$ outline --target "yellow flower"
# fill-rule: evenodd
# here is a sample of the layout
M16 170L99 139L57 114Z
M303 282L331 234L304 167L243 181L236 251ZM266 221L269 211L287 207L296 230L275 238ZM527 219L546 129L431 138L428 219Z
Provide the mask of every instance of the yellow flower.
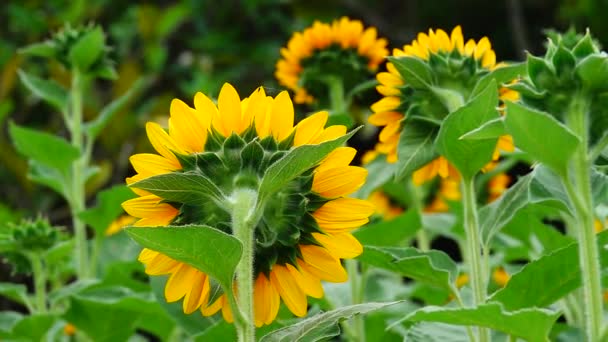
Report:
M340 77L356 78L354 84L360 81L358 76L363 76L363 80L371 76L388 53L386 40L377 36L377 29L373 27L365 29L361 21L342 17L340 20L335 20L330 24L315 21L312 26L307 28L303 31L294 33L286 47L281 49L282 58L277 62L275 75L280 84L295 92L294 102L299 103L312 103L315 95L313 89L320 81L317 76L326 76L330 73L338 71ZM302 76L309 71L316 74L309 80L304 80ZM335 53L330 57L326 54L319 54L323 51ZM311 70L318 67L320 70Z
M254 275L254 309L256 326L270 324L276 317L281 299L290 311L300 318L307 313L307 296L318 298L324 294L320 281L343 282L348 279L340 259L353 258L362 253L362 245L352 236L351 231L366 223L375 208L368 201L345 197L364 184L367 172L364 168L349 165L357 151L349 147L338 147L317 166L294 180L266 203L261 220L255 227ZM232 85L225 84L220 91L217 107L205 94L197 93L194 99L194 109L176 98L171 104L168 133L157 123L148 123L146 127L150 142L159 154L135 154L130 160L137 174L127 179L128 184L153 176L175 172L200 172L228 194L237 182L258 183L270 164L292 148L304 145L317 144L343 136L347 129L340 125L325 127L328 112L319 112L303 120L294 127L294 107L287 92L282 92L274 98L266 95L263 89L259 88L242 101ZM150 249L143 249L139 257L149 275L170 275L164 289L167 302L183 301L183 311L189 314L199 309L205 317L221 311L226 321L232 322L232 313L225 294L214 296L213 283L205 273ZM141 197L123 202L123 208L131 215L139 219L134 226L153 226L203 224L231 233L230 217L225 208L211 201L203 206L196 206L165 202L161 197L135 187L134 191ZM246 146L260 150L257 158L248 158L249 153L241 153ZM194 160L192 167L186 160Z
M440 29L435 31L431 29L428 34L419 33L416 40L400 49L394 49L392 56L397 57L405 56L419 58L429 66L437 86L456 91L467 97L478 79L492 70L505 64L496 64L496 56L487 37L484 37L477 42L471 39L465 43L460 26L456 26L450 35ZM435 119L445 117L449 110L431 94L418 94L416 89L408 87L408 80L403 77L394 64L389 62L386 71L377 74L378 85L377 89L384 97L370 107L374 114L369 117L369 123L382 127L375 150L380 153L387 155L387 160L392 163L398 160L397 149L402 128L406 113L417 111L416 114L431 116ZM413 173L414 184L420 184L437 176L459 178L457 170L449 165L445 157L440 156ZM513 151L514 147L509 136L500 139L496 150ZM501 100L510 100L517 99L517 92L502 87L499 91ZM494 159L498 158L499 154L495 152Z
M492 202L502 195L506 190L511 182L511 177L504 173L500 173L490 179L488 183L488 203Z
M492 274L492 277L495 283L501 287L505 287L508 282L510 278L510 275L501 267L497 267Z
M401 214L403 212L403 208L401 208L392 204L388 196L381 191L375 191L369 196L368 201L370 202L375 206L376 210L375 212L386 220L390 220Z
M446 178L442 178L440 182L439 189L438 193L433 200L424 210L426 212L433 213L446 212L449 208L445 200L454 201L458 201L461 199L460 184L458 179Z
M136 221L136 218L129 215L122 215L111 223L107 228L105 232L105 236L110 236L115 234L121 231L123 228L128 226L132 224Z

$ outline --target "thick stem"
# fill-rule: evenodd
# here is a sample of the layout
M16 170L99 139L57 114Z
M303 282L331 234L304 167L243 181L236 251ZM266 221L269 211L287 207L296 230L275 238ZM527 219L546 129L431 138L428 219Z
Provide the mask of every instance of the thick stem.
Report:
M46 288L47 276L46 271L43 266L41 256L35 253L27 254L32 267L32 272L34 283L36 306L37 313L48 313L47 304L47 295Z
M85 185L84 174L87 162L86 155L83 150L84 138L82 127L83 120L82 109L83 77L78 71L74 71L72 80L71 97L71 113L70 117L71 121L67 124L71 132L72 145L82 152L80 158L74 161L72 167L72 176L71 191L69 195L69 201L75 238L75 245L77 261L77 274L80 279L84 279L89 277L89 268L86 227L78 216L85 208Z
M587 340L592 342L599 341L602 327L603 313L599 257L594 228L594 209L591 188L591 163L589 159L588 148L589 141L588 132L588 119L589 101L582 94L576 94L572 99L568 109L567 122L568 127L581 138L581 144L574 154L571 167L569 171L573 177L564 177L563 181L569 196L575 207L577 224L576 230L579 243L579 256L582 275L583 292L584 298L585 328ZM571 184L574 179L576 188Z
M254 312L253 303L253 272L254 246L255 216L254 208L256 208L257 198L257 193L250 189L236 189L232 195L232 213L231 211L233 235L243 244L243 250L242 257L236 269L237 297L238 306L239 310L242 315L242 320L237 321L237 329L240 342L250 342L255 341Z
M326 82L329 88L330 103L332 112L332 114L343 114L345 111L346 104L345 100L344 87L341 79L334 76L328 76Z
M483 304L486 299L486 287L485 274L488 274L483 268L481 257L481 246L478 221L477 209L475 193L473 177L467 179L463 177L462 185L464 212L464 223L466 236L468 260L468 268L474 295L473 297L475 306ZM479 342L488 342L490 338L489 330L485 328L479 328Z

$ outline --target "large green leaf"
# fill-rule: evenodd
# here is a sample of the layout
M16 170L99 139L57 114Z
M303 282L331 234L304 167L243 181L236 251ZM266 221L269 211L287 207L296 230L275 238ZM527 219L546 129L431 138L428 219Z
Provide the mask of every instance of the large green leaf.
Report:
M58 109L62 112L67 112L68 92L61 86L53 81L45 80L33 75L31 75L19 69L18 74L20 79L27 88L34 94Z
M489 300L499 302L508 310L516 310L528 307L544 307L550 305L574 290L581 286L581 274L579 264L578 244L574 243L566 247L557 250L525 265L520 271L512 275L506 286L492 295ZM608 243L608 230L597 235L597 242L599 247L601 263L604 267L608 266L608 251L602 247Z
M234 237L211 227L193 225L191 226L172 226L147 228L139 227L127 228L127 232L132 238L143 246L166 255L174 259L188 264L211 276L221 283L223 288L231 288L234 272L242 253L242 243Z
M422 60L416 57L402 56L397 57L388 57L389 60L395 67L400 74L405 83L417 89L429 89L433 83L433 79L432 72L428 65Z
M263 178L259 188L260 198L263 199L282 188L292 180L319 163L331 152L342 145L362 127L358 127L345 135L330 141L327 141L317 145L304 145L295 148L269 167Z
M264 336L259 340L262 342L275 342L288 341L292 342L303 341L311 342L316 341L321 341L339 335L340 331L338 323L343 320L358 314L364 314L375 311L400 302L390 302L388 303L369 303L359 304L343 307L330 311L318 314L294 324L274 331Z
M448 255L441 251L433 250L426 252L422 252L415 248L398 248L366 246L363 253L357 258L365 263L395 272L409 278L451 291L454 291L455 281L458 273L458 269L456 264Z
M580 143L580 138L576 136L573 132L549 114L530 108L518 103L507 102L507 106L505 120L505 126L508 133L512 136L517 147L528 153L534 158L550 167L558 173L563 174L572 155Z
M484 123L484 124L461 136L459 139L463 140L473 140L486 139L497 138L506 134L506 130L504 126L504 122L503 118L497 118Z
M407 212L398 216L394 219L364 226L356 230L353 234L363 245L370 246L397 246L401 245L406 241L414 236L421 227L421 219L419 213L415 210L408 210Z
M18 340L40 341L44 341L47 334L53 325L58 320L57 316L50 314L33 314L35 315L26 316L14 325L12 331L12 336Z
M406 120L404 129L401 132L397 151L398 155L397 167L395 176L397 181L402 180L409 176L415 171L431 161L437 156L435 151L434 142L438 129L436 125L429 122L418 120Z
M480 139L472 140L461 140L460 137L469 132L500 116L496 109L498 102L498 91L495 81L491 81L489 85L475 98L464 106L451 113L444 119L436 139L435 145L440 154L450 161L460 172L464 178L470 178L475 174L491 160L497 142L497 138Z
M64 175L68 174L73 163L80 155L80 151L65 140L54 135L28 128L19 126L10 122L9 130L12 140L17 150L25 156L45 166L58 170Z
M484 304L474 308L456 308L436 307L428 306L420 309L403 319L412 322L421 322L425 321L436 322L459 325L487 327L532 342L542 342L549 341L548 336L554 323L561 314L544 309L530 308L510 312L505 310L499 303L491 303L489 304Z
M98 26L81 37L71 48L69 52L69 57L72 64L82 72L86 72L98 59L104 51L105 47L105 37L101 27Z
M95 206L80 213L79 216L84 222L94 228L97 234L103 235L108 227L123 211L121 203L136 196L134 194L127 186L121 185L116 185L111 188L101 191L97 196L97 202Z
M420 322L411 327L407 332L405 337L405 341L412 342L469 342L470 340L467 334L466 328L462 326L457 326L433 322Z
M14 326L19 320L23 319L24 316L20 313L12 311L2 311L0 314L0 337L6 337L10 336L10 332Z
M196 171L188 171L186 172L175 172L153 176L142 180L132 184L130 186L136 188L146 190L162 198L167 201L195 205L204 205L211 200L221 204L224 200L225 196L215 183L201 173Z

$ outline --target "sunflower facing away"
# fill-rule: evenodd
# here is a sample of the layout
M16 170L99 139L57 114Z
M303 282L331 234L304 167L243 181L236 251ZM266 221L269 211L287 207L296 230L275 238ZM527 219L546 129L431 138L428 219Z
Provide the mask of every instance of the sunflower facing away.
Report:
M255 189L267 169L290 149L307 144L317 144L343 136L347 128L338 125L325 128L328 112L318 112L294 126L294 108L288 93L283 91L274 98L266 95L261 87L242 101L232 85L225 84L220 92L217 105L200 92L195 95L193 108L176 98L171 104L168 133L157 123L147 123L146 128L150 142L159 154L137 154L129 158L137 174L126 181L140 197L123 202L124 209L138 220L134 226L152 226L205 224L231 234L230 216L225 207L212 202L197 206L166 201L162 198L137 188L136 181L166 173L197 173L210 179L227 195L236 187L248 186ZM350 232L368 221L375 208L367 201L345 197L356 190L364 183L367 173L364 168L349 165L356 153L352 147L338 147L318 165L296 178L266 202L261 219L255 227L254 282L254 310L256 326L270 324L276 317L281 299L294 315L301 317L307 314L307 296L319 298L324 294L320 281L341 282L347 281L347 274L339 259L357 257L363 248ZM149 249L143 249L139 257L149 275L170 275L164 289L167 302L183 301L183 311L188 314L198 310L207 317L221 311L226 321L232 321L232 313L225 294L218 293L214 280L195 268Z
M431 29L428 34L419 33L416 40L400 49L394 49L393 56L397 58L403 56L414 57L423 61L431 72L434 86L458 92L464 99L468 99L477 81L491 71L506 64L496 62L496 56L487 37L484 37L477 42L471 39L465 43L460 26L456 26L450 35L440 29L435 31ZM394 64L389 62L387 66L387 72L378 72L377 77L380 84L377 89L384 97L371 107L374 114L369 117L369 123L378 126L384 126L380 133L379 141L375 148L378 153L386 154L389 162L397 162L397 148L402 129L407 129L402 122L407 115L425 116L435 120L441 120L450 113L442 102L429 91L421 91L409 85L407 78L402 75ZM451 166L444 157L439 156L413 173L413 179L416 184L420 184L437 176L459 178L457 170ZM499 139L494 159L499 157L498 150L513 151L514 147L510 136L504 136ZM518 92L502 87L499 91L500 100L517 100Z
M356 85L373 77L376 69L388 53L386 39L378 38L376 28L372 27L365 29L361 21L344 17L329 24L315 21L312 26L301 32L296 32L289 41L286 48L282 48L280 52L282 57L277 63L275 75L279 83L295 92L294 102L299 103L310 103L327 93L327 87L323 80L329 76L335 76L343 80L345 89L350 89Z

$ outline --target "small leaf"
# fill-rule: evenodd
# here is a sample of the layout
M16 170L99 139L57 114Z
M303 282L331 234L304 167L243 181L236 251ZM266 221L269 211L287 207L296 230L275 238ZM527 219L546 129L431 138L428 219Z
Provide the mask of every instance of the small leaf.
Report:
M55 45L50 41L45 41L45 42L30 44L25 47L18 50L18 53L32 56L45 57L53 57L57 54L57 49Z
M421 220L420 216L416 210L408 210L407 212L398 216L394 219L364 226L356 230L353 234L359 241L362 244L366 246L398 246L414 236L421 227Z
M30 159L29 161L28 178L34 182L39 184L44 185L50 188L67 199L67 195L65 192L67 188L66 185L67 179L66 175L64 175L58 170L45 166L38 162L34 160Z
M496 118L485 123L479 127L474 129L459 137L459 140L479 140L497 138L507 134L504 126L504 122L503 118Z
M189 171L185 172L175 172L153 176L134 183L129 186L148 191L162 198L167 201L195 205L204 205L212 200L218 203L223 203L225 197L221 190L216 186L214 182L201 173L196 171Z
M23 155L36 161L45 166L58 170L64 175L69 174L72 164L80 155L80 151L65 140L53 135L28 128L19 126L10 122L9 129L10 135L17 150Z
M343 307L330 311L318 314L309 318L302 320L297 323L274 331L262 337L259 342L297 342L302 341L313 342L325 340L340 334L338 323L343 320L358 314L364 314L382 309L391 305L397 304L401 302L390 302L388 303L371 303L359 304Z
M451 113L444 119L435 142L436 149L457 168L464 178L470 178L491 160L497 142L497 138L484 139L480 140L459 140L460 137L468 132L477 128L489 121L499 117L496 107L498 103L498 91L495 81L492 81L478 96L464 106Z
M409 278L451 291L453 291L454 285L458 272L456 263L446 254L442 251L434 250L427 252L422 252L414 248L397 248L365 246L363 254L357 258L363 262L398 273Z
M498 85L505 84L517 79L522 75L526 73L527 64L522 62L518 63L515 63L495 69L491 72L480 79L475 86L470 96L472 98L476 96L480 93L489 85L492 80L495 80Z
M489 300L499 302L508 310L516 310L529 307L545 307L550 305L581 286L581 273L579 263L578 243L572 243L525 265L520 271L512 275L505 287L492 295ZM604 247L608 242L608 230L597 234L597 242L600 253L600 260L603 267L608 266L608 251Z
M6 283L0 283L0 296L8 298L17 303L24 305L28 308L31 308L30 302L27 294L27 290L26 286L22 284Z
M343 144L355 134L361 127L359 127L345 135L330 141L327 141L317 145L305 145L297 147L290 151L284 156L268 168L264 176L260 185L259 191L261 199L265 198L282 188L292 180L319 163L330 153L335 149Z
M127 228L127 233L142 246L166 255L171 258L186 263L211 276L221 283L223 288L231 288L232 280L236 266L240 260L242 251L242 243L234 237L211 227L191 225L193 226L170 226L154 228L147 228L139 227Z
M547 113L539 111L529 108L517 103L507 102L507 113L505 117L505 126L509 134L513 136L514 141L517 147L528 153L534 158L552 168L557 172L563 174L572 155L580 143L580 139L565 126Z
M105 37L101 27L96 27L96 28L88 32L77 41L71 48L69 52L69 57L72 64L82 72L86 72L98 59L104 51L105 47Z
M388 57L388 59L395 67L406 83L416 89L429 89L434 82L431 70L423 61L418 58L405 56L398 57Z
M403 180L417 170L431 161L437 156L435 151L434 140L437 134L438 130L437 126L428 122L417 120L407 120L405 126L400 135L399 143L397 151L398 155L397 168L395 176L397 181Z
M103 235L109 226L123 211L121 203L129 199L134 198L134 194L127 186L121 185L117 185L102 191L97 196L97 202L95 206L84 211L78 215L85 223L89 225L95 230L97 234Z
M90 137L93 139L98 136L101 132L111 121L115 115L117 113L132 99L134 95L140 92L149 85L149 81L142 79L138 79L129 89L128 91L104 107L97 117L93 120L85 124L85 129Z
M31 92L56 108L63 113L67 112L68 92L61 86L53 81L45 80L36 76L27 73L21 70L18 70L19 77L22 82Z
M535 308L530 310L529 308L511 312L507 311L497 303L492 303L488 304L484 304L474 308L454 308L436 307L428 306L418 310L403 319L412 322L420 322L424 321L437 322L459 325L487 327L532 342L543 342L548 341L548 337L552 327L560 314L549 310Z

